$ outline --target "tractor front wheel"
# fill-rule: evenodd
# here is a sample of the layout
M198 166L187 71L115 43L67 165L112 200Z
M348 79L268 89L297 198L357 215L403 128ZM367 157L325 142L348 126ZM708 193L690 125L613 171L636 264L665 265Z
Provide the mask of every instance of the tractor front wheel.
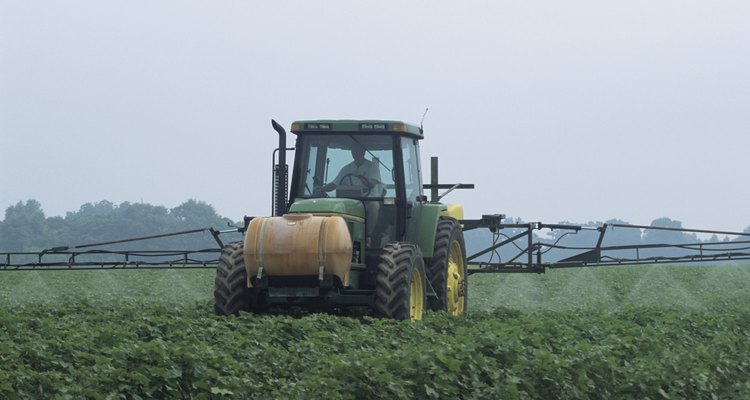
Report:
M214 296L215 300L215 304L214 308L217 315L236 315L241 311L253 311L253 304L252 300L255 295L255 290L247 287L247 272L245 268L244 257L244 245L240 242L236 242L225 246L222 250L216 271Z
M433 309L447 312L452 315L461 315L467 311L468 285L465 252L465 244L462 229L457 220L447 217L441 217L438 223L435 240L433 256L429 262L428 273L428 278L439 300Z
M426 301L426 276L422 254L418 247L414 245L394 242L387 245L383 248L378 267L374 308L376 315L401 320L421 320L424 314Z

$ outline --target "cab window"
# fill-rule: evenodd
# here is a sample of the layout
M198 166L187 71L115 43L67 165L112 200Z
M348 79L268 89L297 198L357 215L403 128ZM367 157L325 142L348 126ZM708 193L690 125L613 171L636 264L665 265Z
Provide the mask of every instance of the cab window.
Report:
M423 195L423 189L420 170L418 148L416 143L416 139L402 138L401 142L404 170L405 191L407 202L412 203L416 202L418 198Z
M300 180L296 189L297 197L346 197L350 198L395 197L396 191L393 152L394 138L390 135L356 134L342 134L338 135L326 134L306 134L303 141L303 147L298 154L302 158L300 164ZM353 190L357 186L364 186L363 182L357 178L363 174L367 180L373 179L380 182L379 186L364 193ZM368 167L359 167L355 161L355 152L360 152Z

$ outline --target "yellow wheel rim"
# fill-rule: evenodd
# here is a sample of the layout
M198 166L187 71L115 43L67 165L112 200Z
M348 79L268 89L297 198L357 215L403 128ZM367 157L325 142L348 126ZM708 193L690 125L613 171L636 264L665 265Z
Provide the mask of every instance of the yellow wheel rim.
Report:
M447 290L446 294L447 308L448 313L455 316L463 314L465 305L466 291L466 281L464 260L460 244L456 239L451 245L448 262L447 279Z
M411 278L409 297L410 297L410 320L414 321L421 320L424 314L424 290L422 274L418 268L414 268Z

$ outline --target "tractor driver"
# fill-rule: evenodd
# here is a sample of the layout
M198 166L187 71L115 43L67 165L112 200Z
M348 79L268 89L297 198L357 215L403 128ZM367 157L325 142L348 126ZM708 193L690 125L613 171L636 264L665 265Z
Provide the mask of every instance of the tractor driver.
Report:
M359 186L366 190L367 197L375 197L382 196L385 191L382 185L379 166L377 160L370 161L365 158L365 149L361 146L355 145L351 150L353 161L343 167L335 178L330 182L322 186L321 190L325 192L329 192L341 185L354 186Z

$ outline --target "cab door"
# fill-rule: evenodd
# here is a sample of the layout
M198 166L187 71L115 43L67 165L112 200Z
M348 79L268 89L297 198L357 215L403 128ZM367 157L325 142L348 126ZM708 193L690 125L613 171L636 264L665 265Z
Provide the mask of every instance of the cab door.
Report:
M404 199L405 204L404 215L404 240L408 242L415 242L416 238L416 218L420 214L420 210L426 199L423 193L422 175L418 143L417 139L402 137L400 147L402 160L404 183Z

